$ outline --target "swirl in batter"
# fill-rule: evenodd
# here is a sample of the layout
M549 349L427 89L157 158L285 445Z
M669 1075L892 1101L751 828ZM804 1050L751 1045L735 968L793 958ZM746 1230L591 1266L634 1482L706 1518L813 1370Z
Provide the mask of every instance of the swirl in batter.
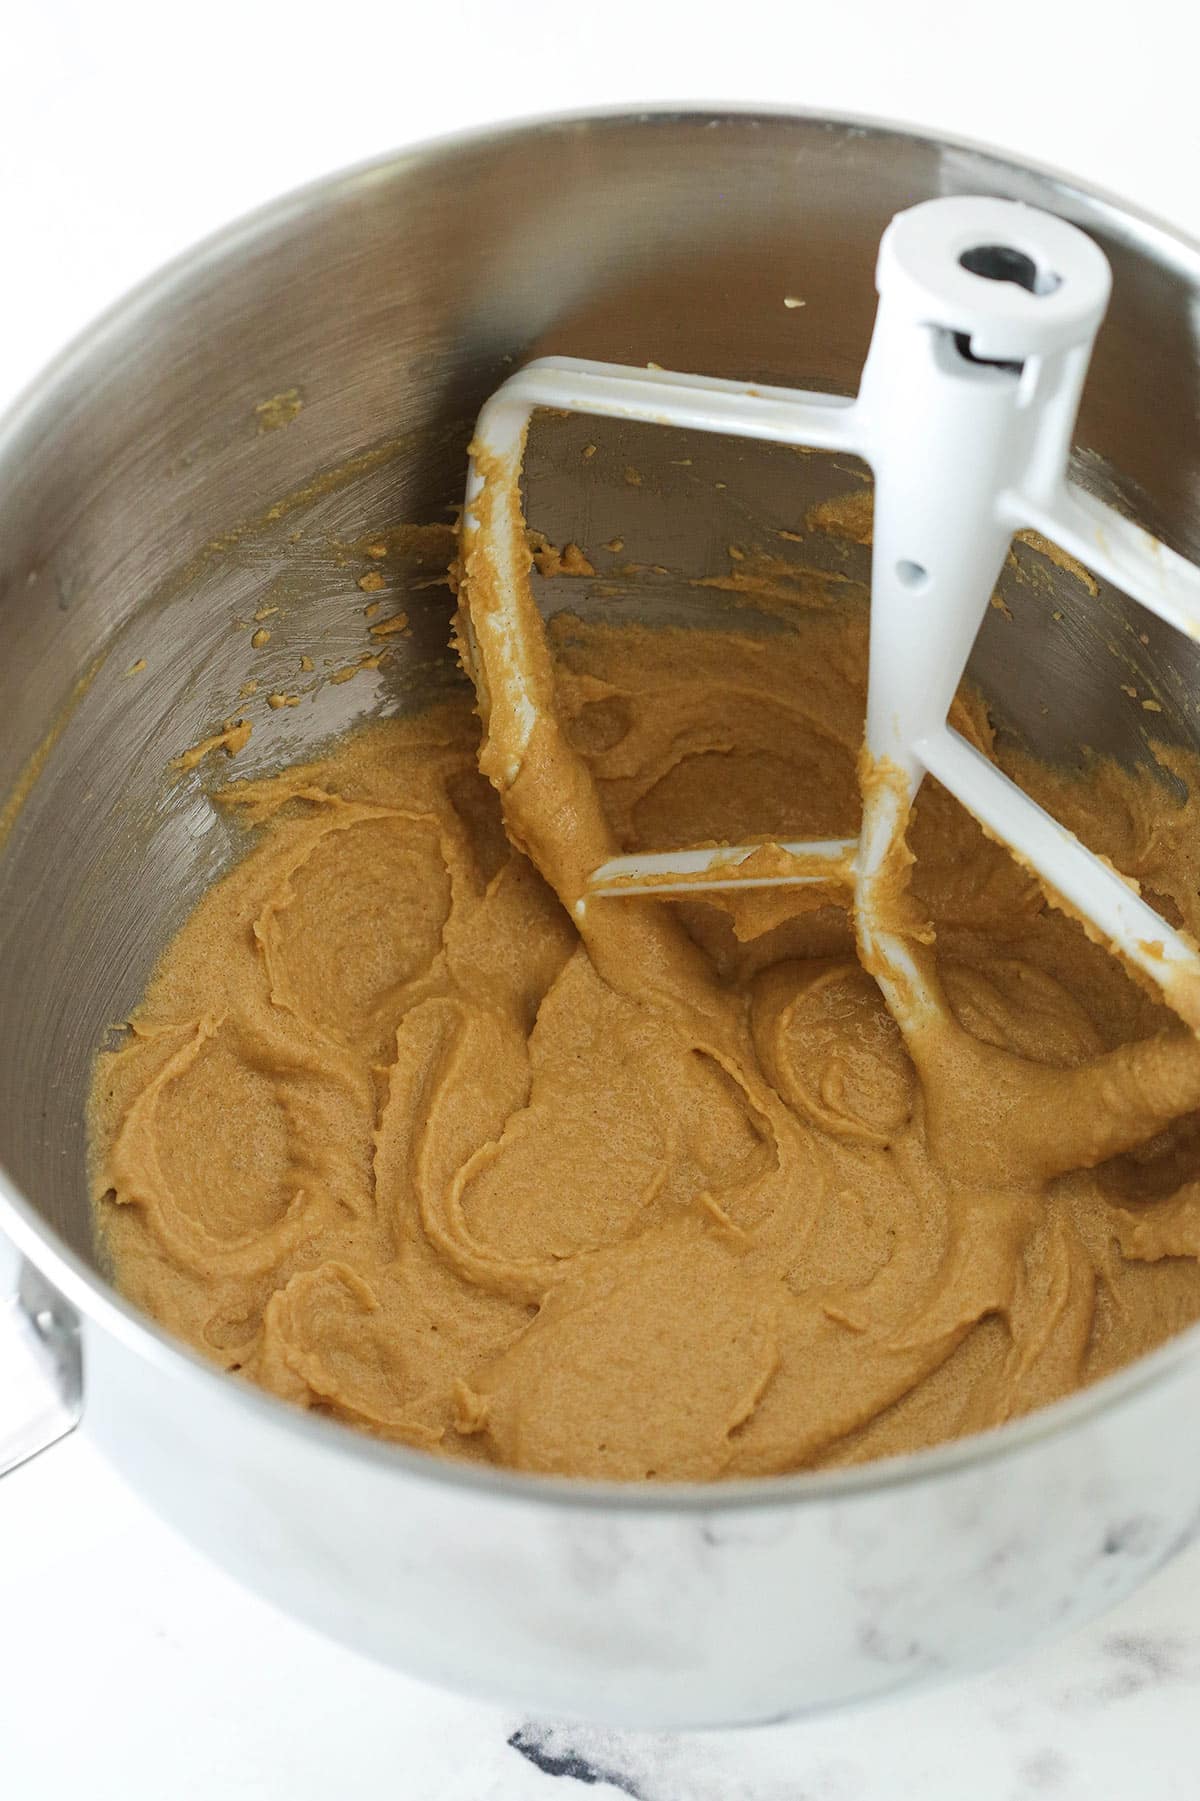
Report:
M1193 1038L932 783L922 792L909 838L914 861L903 915L945 1003L937 1028L905 1042L856 956L845 894L794 889L734 902L603 899L574 914L585 873L614 850L733 839L854 834L867 646L862 612L795 611L767 634L585 627L560 617L547 648L556 708L499 799L479 774L479 725L466 702L363 730L316 763L227 788L220 801L259 832L247 857L207 894L164 955L123 1047L98 1059L92 1117L96 1200L119 1286L155 1318L243 1378L379 1435L455 1456L580 1477L705 1479L850 1463L930 1444L1021 1414L1124 1363L1200 1316L1200 1053ZM1196 809L1158 776L1096 764L1085 781L1004 756L1027 789L1194 931L1199 925ZM959 706L955 724L993 751L983 709ZM496 777L505 747L486 737L482 767Z

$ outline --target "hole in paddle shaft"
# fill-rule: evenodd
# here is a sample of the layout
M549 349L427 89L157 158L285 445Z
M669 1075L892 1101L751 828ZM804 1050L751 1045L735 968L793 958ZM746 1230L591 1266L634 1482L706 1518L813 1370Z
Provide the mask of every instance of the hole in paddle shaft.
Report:
M1010 283L1038 297L1053 293L1061 284L1061 277L1051 270L1039 268L1035 260L1026 253L1008 245L992 244L977 246L964 252L959 258L959 265L971 273L989 281ZM967 333L956 333L954 337L955 346L965 361L1019 374L1024 366L1021 362L978 357L973 351Z
M922 564L910 559L900 559L896 565L896 575L900 583L912 591L918 591L927 586L929 579L928 571Z
M1033 258L1012 246L998 245L982 245L964 252L959 259L960 266L973 274L992 281L1011 283L1036 296L1049 295L1061 285L1061 278L1052 271L1039 269Z

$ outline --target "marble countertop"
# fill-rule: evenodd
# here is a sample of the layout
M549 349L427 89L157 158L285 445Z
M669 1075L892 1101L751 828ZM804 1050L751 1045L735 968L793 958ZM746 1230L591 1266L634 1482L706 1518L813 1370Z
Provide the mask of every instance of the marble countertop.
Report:
M379 0L208 0L202 14L140 0L47 0L5 19L0 184L8 256L0 303L0 406L96 311L187 244L277 192L390 147L500 117L621 102L719 97L889 116L993 143L1086 176L1200 236L1200 115L1194 97L1200 15L1174 0L1143 0L1134 13L1103 0L1010 0L1000 12L936 0L859 0L852 11L745 0L705 17L703 0L608 0L602 9L545 0L455 0L408 8ZM1200 1547L1093 1627L1001 1671L920 1697L787 1727L699 1736L637 1735L531 1720L434 1691L359 1661L247 1595L157 1521L99 1458L84 1429L0 1484L0 1793L110 1801L572 1801L572 1796L663 1801L1191 1801L1200 1791Z

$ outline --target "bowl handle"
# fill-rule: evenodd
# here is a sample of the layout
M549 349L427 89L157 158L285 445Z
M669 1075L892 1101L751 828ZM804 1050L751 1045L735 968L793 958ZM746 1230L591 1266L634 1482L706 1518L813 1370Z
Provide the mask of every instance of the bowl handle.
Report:
M82 1409L82 1374L79 1323L74 1310L5 1239L0 1238L0 1477L65 1436L77 1425Z

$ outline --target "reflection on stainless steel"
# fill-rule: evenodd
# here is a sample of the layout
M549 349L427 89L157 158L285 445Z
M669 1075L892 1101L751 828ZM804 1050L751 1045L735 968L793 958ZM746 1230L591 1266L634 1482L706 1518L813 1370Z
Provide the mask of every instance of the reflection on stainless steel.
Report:
M259 774L378 710L412 706L460 679L445 649L451 600L443 587L415 588L403 600L415 628L387 665L272 712L265 694L294 686L301 655L323 675L369 651L354 541L401 521L447 519L461 494L467 434L481 402L517 361L550 351L847 392L855 390L874 315L873 262L882 227L896 210L936 193L998 193L1060 211L1098 237L1114 266L1114 297L1084 397L1076 475L1183 553L1200 558L1200 373L1195 332L1200 253L1103 199L974 151L857 124L777 116L661 114L530 126L411 153L310 189L202 248L119 309L41 381L0 437L0 600L4 621L0 794L42 759L0 855L0 1158L20 1194L14 1230L84 1316L85 1385L95 1431L153 1502L282 1604L375 1655L450 1682L580 1712L652 1722L754 1718L885 1689L1002 1654L1037 1632L1081 1618L1129 1586L1200 1522L1200 1457L1170 1426L1200 1399L1200 1346L1185 1345L997 1441L928 1455L907 1470L767 1483L753 1495L563 1496L501 1473L476 1478L303 1418L178 1354L115 1307L93 1263L82 1124L92 1051L138 996L158 950L238 844L206 796L217 774ZM728 543L793 528L815 498L854 486L860 471L765 448L547 421L529 447L530 514L555 541L626 539L625 558L695 577L728 570ZM1006 723L1053 757L1092 747L1144 757L1146 726L1197 746L1197 653L1177 635L1021 546L1004 588L1012 617L989 613L972 672L1010 702ZM548 584L547 605L711 623L731 597L649 573L621 576L615 552L596 581ZM168 773L173 755L242 712L255 728L236 764ZM1137 1515L1150 1523L1118 1557L1102 1555L1107 1527ZM303 407L271 431L256 408L295 388ZM273 605L270 645L253 653L245 622ZM861 575L867 553L829 547L830 566ZM1122 695L1123 682L1162 705L1152 718Z

